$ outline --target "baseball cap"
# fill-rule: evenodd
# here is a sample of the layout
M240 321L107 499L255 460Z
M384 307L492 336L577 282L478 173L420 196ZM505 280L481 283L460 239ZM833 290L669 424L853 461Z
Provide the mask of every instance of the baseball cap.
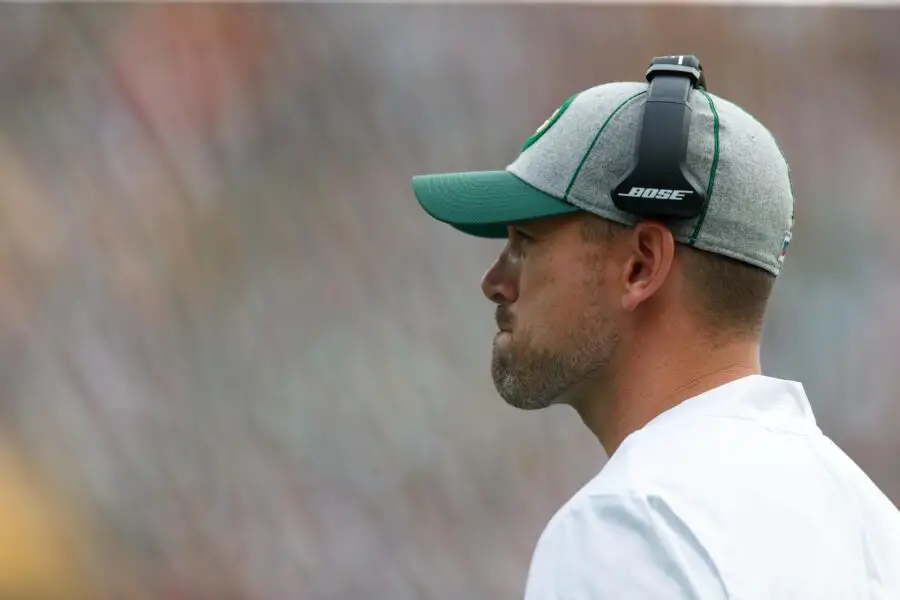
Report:
M582 211L628 226L636 224L642 218L617 208L611 197L612 191L635 164L649 83L615 82L598 85L572 95L528 138L517 158L503 170L416 175L411 184L420 206L432 217L470 235L489 238L506 238L509 223ZM706 191L706 205L697 217L668 221L675 241L752 265L778 276L792 235L794 203L789 167L773 135L756 119L734 103L699 88L689 94L690 126L685 163Z

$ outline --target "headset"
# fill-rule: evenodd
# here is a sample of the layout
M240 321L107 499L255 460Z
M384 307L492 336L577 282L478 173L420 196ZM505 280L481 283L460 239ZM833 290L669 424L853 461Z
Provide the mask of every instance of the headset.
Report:
M689 102L691 92L695 89L705 90L706 82L699 59L692 55L654 57L645 75L649 85L636 157L635 165L610 192L614 205L621 210L641 217L665 219L689 219L699 216L706 204L706 192L699 179L686 165L687 151L692 112Z

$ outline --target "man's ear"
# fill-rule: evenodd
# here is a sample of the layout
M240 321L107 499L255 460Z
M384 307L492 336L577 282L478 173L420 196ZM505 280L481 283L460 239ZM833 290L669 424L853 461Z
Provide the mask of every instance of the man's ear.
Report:
M631 311L635 309L658 292L667 279L672 269L675 253L675 243L673 235L664 222L646 220L636 224L623 241L625 245L625 259L621 273L623 287L621 300L623 309Z

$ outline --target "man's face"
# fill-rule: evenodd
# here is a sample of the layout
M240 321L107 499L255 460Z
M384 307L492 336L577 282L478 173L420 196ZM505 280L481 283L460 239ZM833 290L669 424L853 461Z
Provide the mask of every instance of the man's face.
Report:
M498 392L510 405L525 409L541 409L556 403L577 401L578 392L587 384L609 380L611 367L621 336L621 321L614 293L613 267L606 242L586 240L582 231L584 215L568 215L513 225L509 229L509 242L481 281L484 295L497 304L496 318L500 331L494 339L492 365L492 375Z

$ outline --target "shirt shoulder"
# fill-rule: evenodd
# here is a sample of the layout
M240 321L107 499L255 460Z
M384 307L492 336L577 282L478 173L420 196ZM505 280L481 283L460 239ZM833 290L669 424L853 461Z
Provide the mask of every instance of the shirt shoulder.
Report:
M900 585L896 565L900 550L900 513L855 464L820 432L800 387L756 377L701 396L672 409L626 439L595 478L589 482L550 520L534 551L525 600L583 598L674 598L795 598L798 588L809 598L897 598Z
M625 598L636 600L666 598L674 600L700 597L709 600L729 598L713 560L685 521L659 496L623 490L615 493L578 493L549 522L536 546L526 586L525 600L549 599L560 600L587 598L598 600Z
M581 598L603 599L608 598L702 598L707 599L730 598L728 587L736 569L728 550L728 530L722 525L731 521L729 510L736 504L747 506L728 484L738 485L736 474L748 475L747 465L762 466L758 450L760 432L775 429L805 435L811 430L808 421L798 428L793 414L786 418L782 415L793 407L774 412L751 401L760 396L763 402L774 395L758 378L727 385L672 409L626 439L596 477L575 494L549 522L535 548L527 586L526 600ZM764 414L769 422L759 428L755 412Z

